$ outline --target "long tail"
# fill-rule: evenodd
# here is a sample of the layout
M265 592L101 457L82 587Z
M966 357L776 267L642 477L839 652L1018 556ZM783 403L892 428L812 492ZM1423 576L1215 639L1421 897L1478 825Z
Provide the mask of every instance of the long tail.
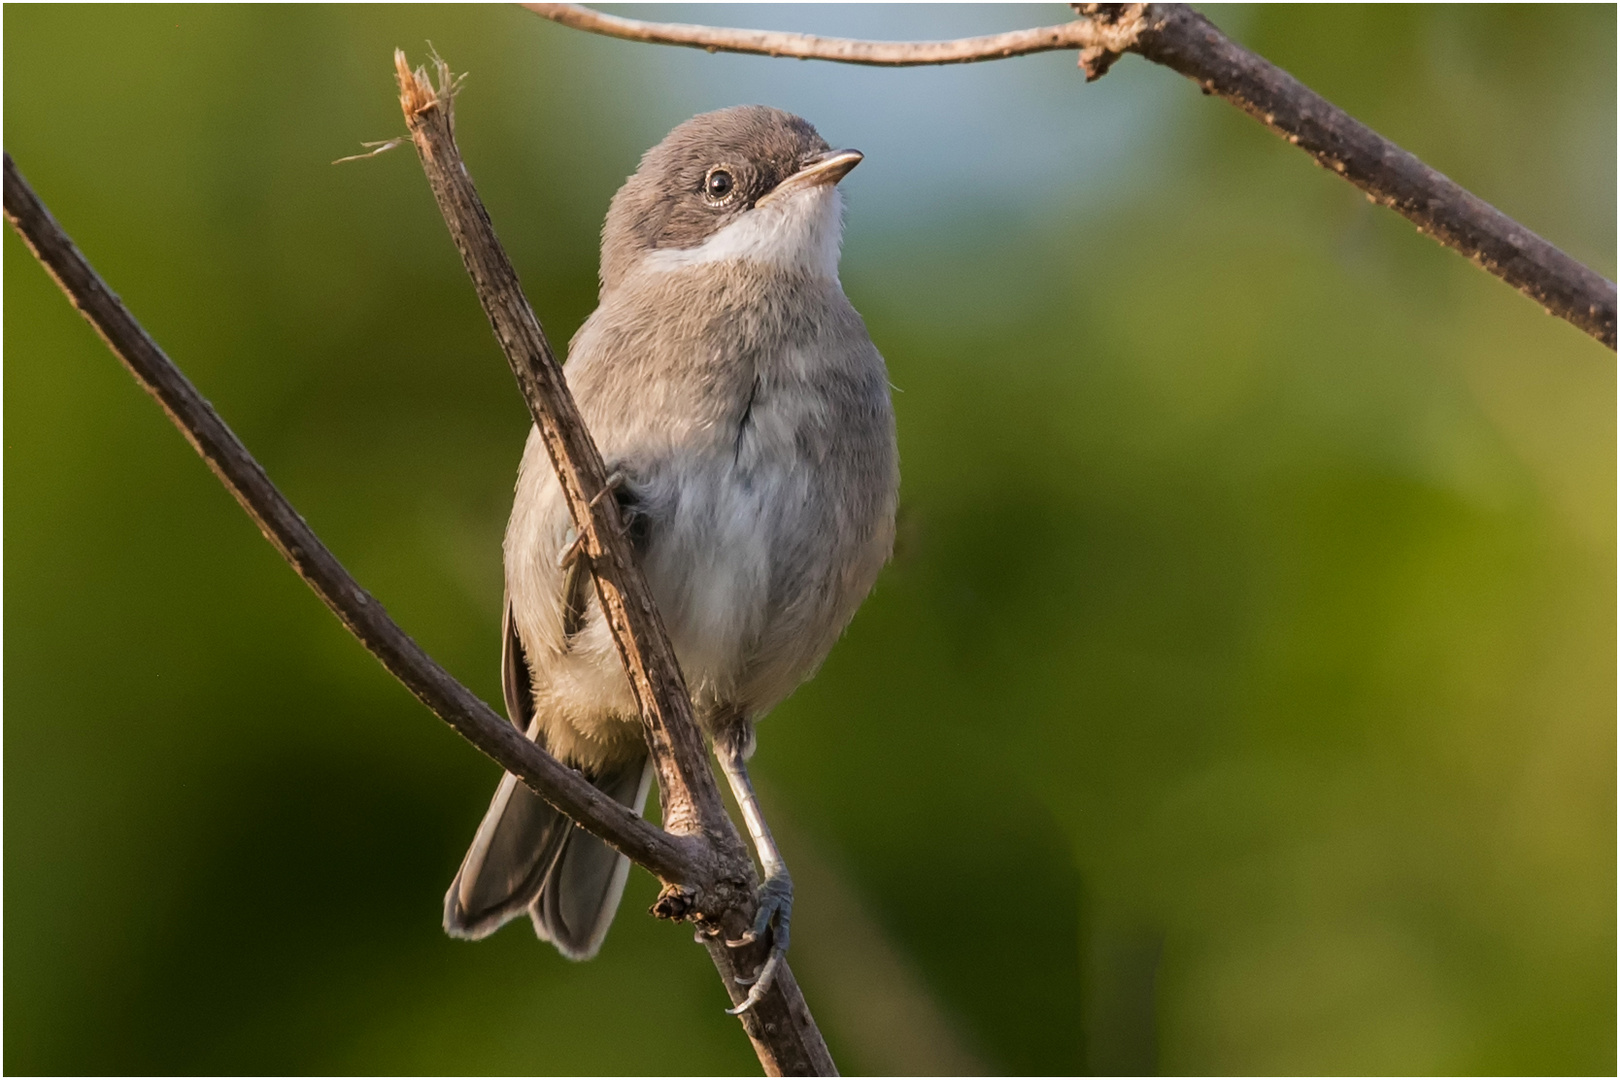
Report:
M538 936L553 943L568 958L582 961L596 955L618 908L630 869L630 860L583 830L570 824L562 841L561 850L529 911ZM650 761L644 756L601 776L589 777L598 788L640 815L648 797L653 773Z
M505 774L460 869L445 897L444 928L451 936L479 940L527 910L541 939L553 942L566 957L586 960L597 953L621 898L630 862L576 826L510 774ZM509 718L533 740L539 737L528 668L508 604L503 604L502 651L503 692ZM653 773L645 753L595 774L586 774L593 785L639 814L645 806Z
M579 828L511 775L505 775L445 900L444 928L451 936L479 940L527 910L539 935L572 959L586 960L597 953L613 919L628 876L629 860ZM644 754L635 760L587 778L599 789L639 813L649 793L652 771Z

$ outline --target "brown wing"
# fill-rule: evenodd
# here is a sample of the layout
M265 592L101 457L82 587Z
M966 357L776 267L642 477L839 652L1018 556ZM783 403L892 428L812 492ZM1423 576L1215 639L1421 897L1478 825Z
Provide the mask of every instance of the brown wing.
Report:
M584 626L587 609L593 588L593 580L584 557L580 556L571 562L564 576L563 638L566 647Z
M531 674L512 614L510 600L503 595L502 648L501 662L503 697L509 720L521 733L528 731L534 712Z

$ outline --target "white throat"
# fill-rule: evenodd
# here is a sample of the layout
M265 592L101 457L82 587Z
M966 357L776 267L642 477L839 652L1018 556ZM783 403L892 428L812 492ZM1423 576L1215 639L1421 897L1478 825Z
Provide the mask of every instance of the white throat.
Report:
M836 281L842 236L842 197L835 185L828 184L797 192L749 210L696 247L683 249L657 249L644 256L642 268L653 271L666 272L735 259Z

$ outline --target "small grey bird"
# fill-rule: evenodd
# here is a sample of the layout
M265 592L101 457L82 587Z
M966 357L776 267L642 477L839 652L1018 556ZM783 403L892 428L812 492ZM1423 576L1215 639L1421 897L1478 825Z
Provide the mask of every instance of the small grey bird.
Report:
M743 765L754 749L754 724L818 667L869 591L892 549L898 481L896 436L885 365L838 279L843 213L837 182L863 159L857 150L832 150L807 121L775 109L749 105L708 113L683 123L650 151L613 199L603 228L599 306L572 339L566 370L569 386L615 480L614 491L691 691L695 710L748 822L764 872L759 921L749 939L772 932L774 950L750 997L762 993L787 945L792 887ZM537 431L530 430L504 544L506 598L502 666L506 709L513 724L613 797L640 812L653 779L636 707L583 562L573 558L570 516ZM527 911L539 936L573 959L591 958L601 946L625 886L630 862L578 828L508 773L503 779L445 900L445 929L456 937L480 938Z

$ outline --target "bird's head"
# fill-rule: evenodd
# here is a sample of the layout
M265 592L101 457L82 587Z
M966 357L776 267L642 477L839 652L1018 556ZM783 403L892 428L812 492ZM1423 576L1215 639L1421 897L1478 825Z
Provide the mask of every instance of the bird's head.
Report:
M635 271L667 272L735 259L809 276L836 277L842 225L842 203L835 184L863 159L857 150L833 150L805 119L765 106L740 106L700 115L683 123L643 156L640 166L614 197L603 228L601 276L604 294Z

